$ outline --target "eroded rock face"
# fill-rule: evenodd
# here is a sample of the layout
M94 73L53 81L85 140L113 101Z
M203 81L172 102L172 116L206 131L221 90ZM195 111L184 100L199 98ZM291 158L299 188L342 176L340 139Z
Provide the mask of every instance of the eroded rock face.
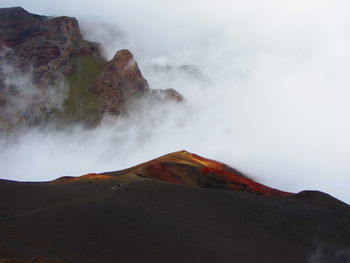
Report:
M13 8L0 8L0 131L12 130L22 126L34 126L50 122L60 122L68 120L71 122L81 116L76 113L80 110L84 111L89 105L82 105L81 101L74 102L74 108L71 102L76 98L67 98L73 93L70 89L76 89L76 85L70 85L71 79L64 75L64 69L69 65L73 59L83 57L94 57L94 60L103 60L99 53L100 44L85 41L80 32L78 21L71 17L50 17L31 14L19 6ZM71 76L76 78L81 76Z
M125 112L126 103L131 100L134 100L146 96L152 97L158 101L169 100L179 102L183 101L183 96L173 89L168 89L164 90L158 89L150 89L146 79L143 76L132 54L129 50L124 49L117 52L111 61L108 62L103 71L97 78L91 89L91 91L104 97L105 104L103 111L113 115L118 115Z
M180 93L173 89L154 89L150 91L149 95L159 101L169 101L180 102L184 101L184 98Z
M105 99L105 104L103 110L111 114L119 114L123 112L123 107L128 100L140 97L144 95L150 90L147 82L143 77L139 68L131 52L127 50L119 50L110 62L108 62L103 71L96 79L91 89L91 91L99 95L102 95Z
M80 32L78 22L75 18L69 17L50 17L35 15L28 12L19 6L14 8L4 8L0 9L0 42L1 46L0 49L4 54L4 58L5 62L24 72L33 72L33 81L40 86L44 87L54 80L60 68L72 57L84 55L98 54L99 45L95 43L84 41Z
M33 126L47 123L68 124L82 124L89 127L97 125L105 114L118 116L128 111L128 104L142 98L151 99L152 103L156 103L166 100L181 102L184 98L173 89L162 90L150 89L146 80L143 76L131 52L127 50L119 50L112 60L108 62L100 55L101 45L84 40L80 32L78 21L72 17L49 17L32 14L20 7L0 8L0 131L9 130L20 125Z

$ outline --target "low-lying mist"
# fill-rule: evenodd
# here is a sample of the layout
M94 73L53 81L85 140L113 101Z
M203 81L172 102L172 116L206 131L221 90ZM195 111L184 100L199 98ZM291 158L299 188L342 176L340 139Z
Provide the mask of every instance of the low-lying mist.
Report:
M327 192L350 203L348 188L350 169L350 121L348 115L350 111L350 76L348 72L350 57L350 18L346 12L349 7L348 3L340 0L302 1L251 0L247 1L192 1L188 2L176 1L113 1L109 0L64 2L53 3L40 0L33 4L26 1L2 1L9 5L20 5L34 13L76 16L79 21L85 38L102 43L105 47L105 55L109 60L119 48L128 48L133 52L143 74L152 88L174 88L186 98L185 104L169 103L155 105L148 101L133 105L129 115L118 120L106 118L98 128L91 130L75 127L62 131L51 129L30 129L15 139L2 138L0 154L1 178L29 181L34 180L48 180L67 175L79 175L90 172L104 172L126 168L170 152L184 149L206 157L222 161L264 184L287 191L300 191L306 189L315 189Z
M24 126L36 123L41 113L54 109L62 109L63 105L62 105L67 95L67 86L63 79L63 77L59 75L56 81L56 87L52 86L48 86L46 89L42 89L34 84L32 70L25 72L20 71L13 65L4 59L6 52L11 52L10 49L0 53L0 77L1 81L0 86L0 105L4 97L7 105L1 108L0 116L0 120L4 120L5 124L0 121L1 128L7 127L20 126L19 123L23 122Z

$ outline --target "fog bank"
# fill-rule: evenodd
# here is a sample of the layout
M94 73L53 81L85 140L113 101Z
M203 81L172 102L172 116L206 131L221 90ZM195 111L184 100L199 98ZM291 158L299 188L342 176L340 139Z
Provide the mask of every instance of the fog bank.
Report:
M173 151L185 149L206 157L225 162L262 183L288 191L299 191L305 189L316 189L324 191L349 203L350 196L346 187L349 183L350 129L349 113L350 81L348 72L350 57L350 18L346 12L350 6L347 2L338 0L311 1L208 1L175 2L169 1L98 1L66 1L56 2L39 1L2 1L2 6L20 5L33 13L76 16L79 20L85 38L105 44L105 57L111 58L119 48L128 48L133 52L143 74L152 88L174 88L184 95L186 101L185 105L172 104L152 105L145 101L136 106L130 116L117 120L107 119L99 129L87 131L77 127L69 131L33 130L26 132L14 142L6 140L1 141L0 162L3 173L2 178L18 180L47 180L66 175L79 175L90 172L101 172L121 169ZM194 65L201 74L194 74L180 69L180 65ZM171 70L160 70L164 66L172 66Z

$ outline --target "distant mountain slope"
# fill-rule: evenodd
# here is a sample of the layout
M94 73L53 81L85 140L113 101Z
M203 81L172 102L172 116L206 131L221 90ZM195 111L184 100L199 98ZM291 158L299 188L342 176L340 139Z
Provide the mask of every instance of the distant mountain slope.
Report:
M240 262L248 263L267 262L289 263L302 262L346 262L349 258L346 252L350 245L350 207L327 194L314 191L305 191L298 194L286 193L257 184L224 164L183 151L167 155L123 171L101 174L91 174L76 178L64 177L51 182L39 183L25 183L0 180L0 258L18 258L26 258L29 263L31 258L51 258L53 262L60 260L68 262ZM238 182L246 186L230 187ZM227 187L223 187L223 182L227 182ZM219 184L214 182L220 180Z

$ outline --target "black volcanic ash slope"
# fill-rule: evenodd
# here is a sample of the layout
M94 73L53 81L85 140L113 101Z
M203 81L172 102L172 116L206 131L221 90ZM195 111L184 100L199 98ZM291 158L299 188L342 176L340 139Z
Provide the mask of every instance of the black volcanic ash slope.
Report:
M242 263L273 262L283 263L308 262L312 259L317 259L321 262L348 262L344 253L350 246L350 210L349 206L324 193L308 191L284 196L272 196L250 193L245 191L229 190L174 184L150 178L138 173L139 169L145 168L150 163L145 163L134 169L108 174L91 174L76 178L63 178L47 183L24 183L1 180L0 185L1 202L0 207L0 256L4 258L42 258L61 259L67 262L196 262L238 262ZM164 162L164 157L152 161L152 165L157 164L180 165L173 172L169 172L168 176L184 176L198 166L180 152L165 157L173 162ZM176 164L176 160L182 157L181 161Z

